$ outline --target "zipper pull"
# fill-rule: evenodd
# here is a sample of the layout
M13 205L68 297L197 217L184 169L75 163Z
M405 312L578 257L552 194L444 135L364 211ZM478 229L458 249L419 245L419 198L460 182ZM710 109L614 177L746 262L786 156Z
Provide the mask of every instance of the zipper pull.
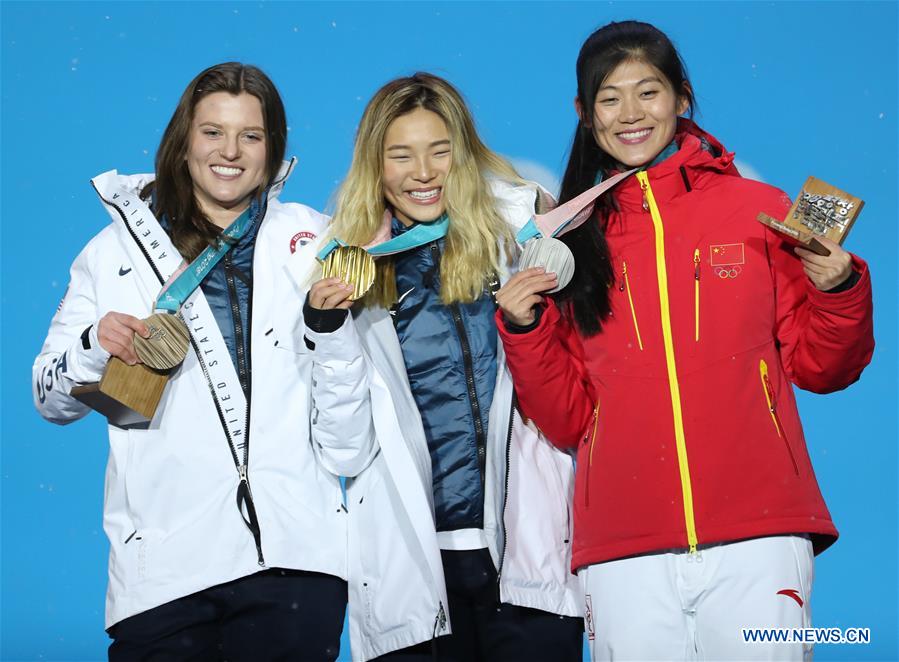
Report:
M248 484L247 466L244 464L238 465L239 477L239 481Z
M650 209L647 195L648 183L645 181L641 181L641 188L643 196L642 200L642 204L643 210L648 212Z
M625 281L627 274L626 266L626 262L622 259L622 276L619 287L619 292L625 292Z
M700 281L700 253L698 248L694 250L694 255L693 259L694 265L694 277L696 281Z

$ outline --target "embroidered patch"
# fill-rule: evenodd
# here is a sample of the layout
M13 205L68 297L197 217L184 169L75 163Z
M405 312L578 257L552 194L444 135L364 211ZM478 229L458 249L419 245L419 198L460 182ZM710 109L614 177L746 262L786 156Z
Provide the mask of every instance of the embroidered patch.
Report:
M588 640L593 641L595 638L595 633L592 610L592 598L590 594L585 594L585 613L584 615L586 631L588 636Z
M724 266L741 265L745 264L744 243L736 243L734 244L710 245L710 262L711 266Z
M316 234L306 231L301 231L294 235L290 242L290 250L292 254L296 252L298 243L301 247L308 244L308 243L316 238Z
M716 276L722 279L733 279L739 276L742 272L742 267L745 263L745 252L743 243L710 245L710 263Z

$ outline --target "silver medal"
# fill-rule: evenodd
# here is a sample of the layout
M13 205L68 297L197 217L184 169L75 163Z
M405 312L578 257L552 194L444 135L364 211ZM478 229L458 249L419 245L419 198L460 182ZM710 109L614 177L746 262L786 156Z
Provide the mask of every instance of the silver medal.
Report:
M525 243L519 262L521 270L533 267L543 267L547 273L556 273L558 285L548 292L552 293L561 290L570 282L574 272L575 266L573 255L568 247L558 239L547 237L531 239Z

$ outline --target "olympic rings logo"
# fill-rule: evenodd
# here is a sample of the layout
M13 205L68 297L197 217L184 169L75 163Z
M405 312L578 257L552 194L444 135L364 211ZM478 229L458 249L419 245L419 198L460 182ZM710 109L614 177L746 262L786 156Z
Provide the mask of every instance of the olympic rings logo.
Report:
M715 267L715 274L722 279L733 279L739 276L742 272L742 268L739 264L727 267Z

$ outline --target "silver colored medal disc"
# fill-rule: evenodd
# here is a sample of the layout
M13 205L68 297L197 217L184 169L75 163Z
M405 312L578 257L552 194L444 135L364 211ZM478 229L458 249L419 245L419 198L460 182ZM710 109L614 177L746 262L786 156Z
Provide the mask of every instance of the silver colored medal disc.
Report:
M564 288L571 281L575 267L574 258L570 250L564 243L557 239L548 237L531 239L525 243L519 262L519 268L522 270L533 267L543 267L547 273L556 273L558 285L548 292L556 292Z
M168 370L180 364L185 358L189 343L189 332L183 320L176 315L165 313L157 313L143 320L149 331L149 338L144 338L135 333L134 338L134 349L141 361L149 367L158 370Z

